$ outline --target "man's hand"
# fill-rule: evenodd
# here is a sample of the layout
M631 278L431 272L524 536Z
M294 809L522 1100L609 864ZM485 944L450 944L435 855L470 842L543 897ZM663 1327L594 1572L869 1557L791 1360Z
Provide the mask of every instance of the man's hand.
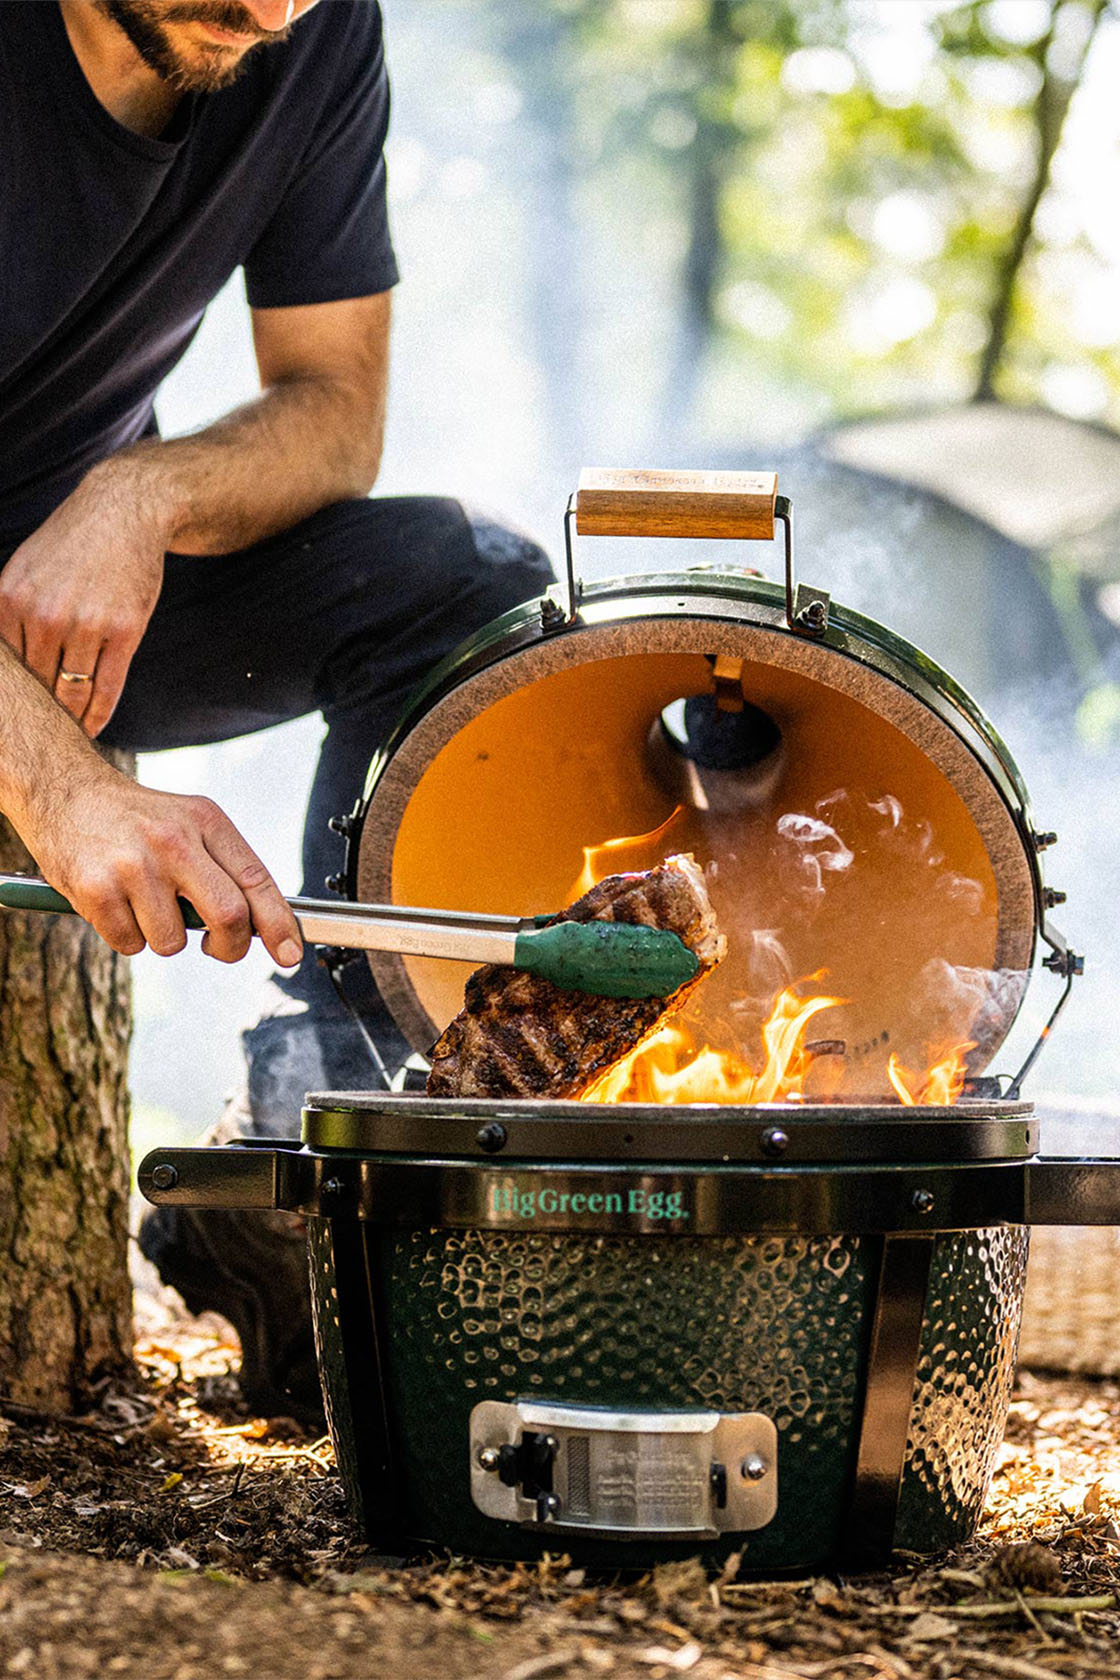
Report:
M166 535L158 506L150 506L109 462L94 470L12 556L0 573L0 634L93 738L108 724L122 692L130 663L150 619L162 584Z
M234 962L245 956L255 930L280 966L292 967L303 954L298 923L266 868L224 813L211 800L160 792L137 785L100 761L79 776L62 808L35 812L21 824L22 837L47 879L68 897L78 912L118 951L133 956L147 945L159 955L172 955L185 947L186 933L177 899L180 895L194 905L207 928L201 948L219 961Z
M246 953L254 929L280 966L293 966L302 956L299 924L264 866L222 811L207 799L163 793L136 784L101 757L36 676L0 640L0 805L43 873L113 947L131 956L147 945L167 956L182 949L187 939L177 897L192 902L207 928L202 948L221 961L236 961Z

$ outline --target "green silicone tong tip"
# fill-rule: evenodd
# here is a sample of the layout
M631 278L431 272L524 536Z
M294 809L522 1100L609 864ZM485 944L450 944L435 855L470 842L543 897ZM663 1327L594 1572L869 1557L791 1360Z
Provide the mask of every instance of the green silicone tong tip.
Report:
M667 997L696 976L700 967L697 956L672 931L640 925L592 920L587 922L561 921L520 936L515 945L514 966L547 979L558 986L602 996L630 998Z

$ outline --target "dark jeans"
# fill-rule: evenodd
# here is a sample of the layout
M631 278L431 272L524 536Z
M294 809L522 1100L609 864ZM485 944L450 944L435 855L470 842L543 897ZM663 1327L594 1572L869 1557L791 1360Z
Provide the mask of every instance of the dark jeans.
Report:
M303 838L303 893L323 897L325 877L342 866L342 842L327 828L328 819L354 807L375 750L401 712L403 699L437 662L477 628L548 587L553 575L544 553L527 538L470 517L454 499L410 498L344 501L245 551L209 559L168 554L163 590L104 741L141 752L220 741L319 711L328 727L312 783ZM297 1133L304 1090L375 1084L370 1056L310 951L294 975L274 978L263 1019L245 1035L252 1117L264 1132ZM351 965L363 1011L387 1061L400 1065L408 1049L377 997L365 961Z

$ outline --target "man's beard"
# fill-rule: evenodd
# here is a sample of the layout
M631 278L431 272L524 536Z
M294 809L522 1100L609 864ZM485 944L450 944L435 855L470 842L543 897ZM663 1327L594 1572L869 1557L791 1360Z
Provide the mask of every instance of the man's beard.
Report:
M146 65L178 91L213 91L231 83L241 72L253 49L242 52L223 51L217 46L198 48L197 56L187 59L177 51L165 27L166 23L201 22L254 39L255 43L284 41L291 27L275 32L262 31L251 14L236 0L184 0L183 4L168 5L165 0L100 0L103 10L120 27Z

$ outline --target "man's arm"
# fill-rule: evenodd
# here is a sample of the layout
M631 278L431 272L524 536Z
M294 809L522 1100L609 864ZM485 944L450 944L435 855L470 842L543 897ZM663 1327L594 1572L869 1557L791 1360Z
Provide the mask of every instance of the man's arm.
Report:
M291 525L332 501L367 494L376 476L382 444L387 378L390 293L355 299L253 312L254 341L263 389L259 397L193 436L166 442L145 441L99 463L0 571L0 634L93 737L108 723L159 594L166 550L206 556L235 550ZM91 681L59 680L62 670Z
M147 944L160 955L174 954L187 942L177 895L192 902L208 927L202 948L221 961L236 961L246 953L254 927L277 962L291 967L302 955L299 926L268 872L227 817L209 800L159 792L135 784L102 759L78 726L6 646L0 642L0 805L45 875L114 948L133 955Z
M230 551L286 527L335 499L365 494L376 475L383 431L389 312L388 293L362 299L253 313L255 341L263 388L260 398L190 438L137 445L98 465L0 571L0 635L28 669L0 641L0 804L44 873L115 948L131 955L147 944L163 955L182 949L186 937L175 897L190 899L210 929L202 944L212 955L231 962L245 954L254 926L277 961L287 967L300 958L299 927L267 871L225 815L210 801L156 792L134 784L107 764L89 744L112 714L161 587L166 549L203 555ZM93 678L89 683L58 680L61 670Z

